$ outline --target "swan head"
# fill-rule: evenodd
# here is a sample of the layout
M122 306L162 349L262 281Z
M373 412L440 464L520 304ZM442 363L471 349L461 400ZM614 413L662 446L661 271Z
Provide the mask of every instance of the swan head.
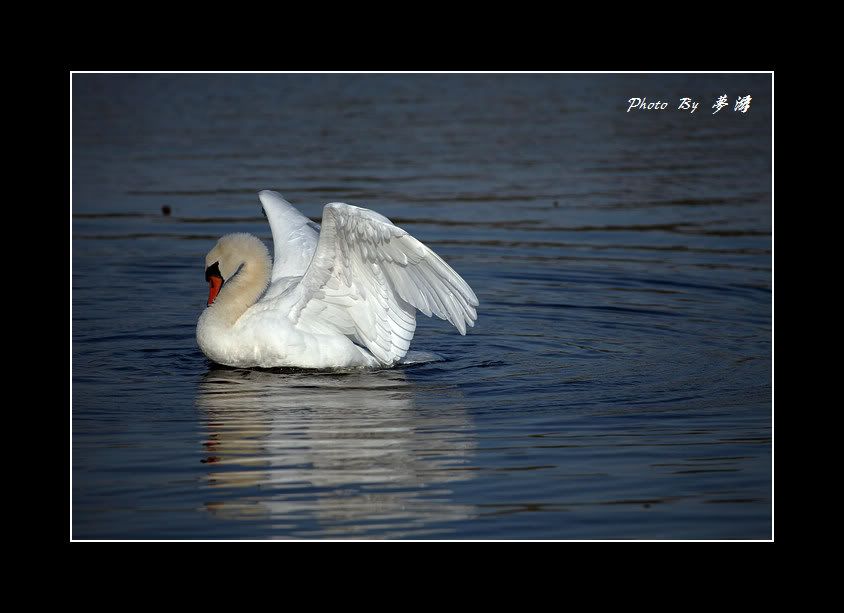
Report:
M269 260L269 253L262 241L253 235L246 233L232 233L221 237L205 257L205 277L209 285L209 295L207 304L209 307L213 303L225 282L230 280L240 269L243 265L253 259L264 260Z

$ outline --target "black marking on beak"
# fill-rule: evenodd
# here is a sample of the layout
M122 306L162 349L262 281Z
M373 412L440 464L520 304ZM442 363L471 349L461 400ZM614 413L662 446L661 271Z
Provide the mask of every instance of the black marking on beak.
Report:
M210 266L206 268L205 273L205 280L209 282L211 277L217 277L224 281L219 269L219 262L216 262Z

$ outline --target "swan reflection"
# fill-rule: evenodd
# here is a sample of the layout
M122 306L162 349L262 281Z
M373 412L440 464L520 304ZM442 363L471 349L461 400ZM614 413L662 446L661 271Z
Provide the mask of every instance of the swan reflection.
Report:
M213 367L200 382L197 404L202 413L206 436L203 462L208 464L206 508L218 518L263 521L267 526L267 536L365 538L368 530L390 538L413 537L433 534L430 524L467 518L474 507L452 503L448 483L472 478L470 460L474 446L474 432L457 388L414 383L403 369L368 372L274 372ZM437 526L436 535L444 535L443 526Z

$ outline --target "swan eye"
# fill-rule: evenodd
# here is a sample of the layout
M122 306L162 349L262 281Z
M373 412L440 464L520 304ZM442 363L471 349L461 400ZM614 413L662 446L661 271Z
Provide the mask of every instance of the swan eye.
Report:
M211 277L218 277L222 280L222 276L219 269L219 262L215 262L214 264L206 268L205 273L205 280L210 282Z

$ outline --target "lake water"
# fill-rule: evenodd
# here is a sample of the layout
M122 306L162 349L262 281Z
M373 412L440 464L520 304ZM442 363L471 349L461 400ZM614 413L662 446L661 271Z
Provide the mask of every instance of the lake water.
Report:
M72 77L72 535L73 539L767 539L772 538L772 91L770 75L76 75ZM326 202L341 201L377 210L438 252L471 284L480 301L478 323L462 338L448 323L421 315L411 350L436 353L442 360L372 373L231 370L210 364L195 344L195 325L207 299L203 257L223 233L249 231L273 246L256 192L274 188L316 221ZM626 111L631 96L670 102L666 111ZM696 113L675 110L683 96L701 102ZM752 94L748 113L734 112L735 99ZM712 103L724 93L730 105L713 115Z

